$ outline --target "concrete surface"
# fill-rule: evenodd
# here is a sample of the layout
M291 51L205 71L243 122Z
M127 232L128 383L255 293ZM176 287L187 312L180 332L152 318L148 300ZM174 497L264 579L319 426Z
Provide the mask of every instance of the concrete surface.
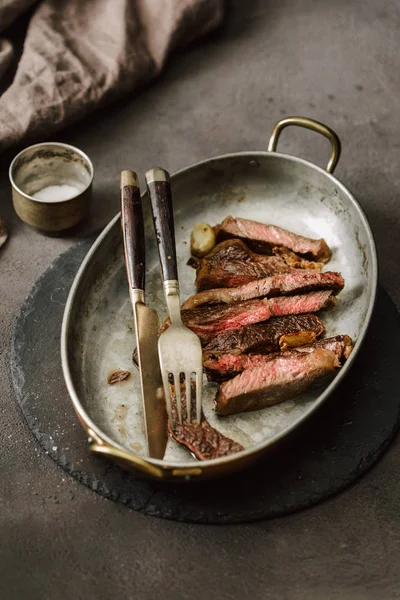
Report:
M0 211L12 224L12 237L0 256L1 397L0 402L0 596L2 600L127 599L179 598L238 599L392 599L400 596L399 439L365 478L341 495L313 509L282 519L241 526L193 526L147 518L103 499L68 477L44 454L33 439L14 402L8 360L12 324L26 293L52 260L76 240L45 238L22 224L13 213L7 177L9 156L2 156ZM103 224L118 210L118 171L131 166L142 173L151 166L159 163L172 170L213 154L265 147L274 122L286 114L301 114L325 121L341 135L344 151L336 174L360 200L376 236L383 284L400 307L400 222L399 131L400 57L399 46L400 6L396 0L281 1L233 2L230 18L222 33L172 59L162 77L153 86L61 134L60 139L78 145L92 157L96 170L96 214L89 225L92 230ZM280 148L324 164L329 151L327 142L308 132L285 131Z

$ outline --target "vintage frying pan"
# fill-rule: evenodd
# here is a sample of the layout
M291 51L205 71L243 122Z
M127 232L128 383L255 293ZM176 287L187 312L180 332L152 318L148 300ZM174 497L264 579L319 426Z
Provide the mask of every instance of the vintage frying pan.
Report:
M245 450L232 456L201 462L197 461L183 448L171 439L163 461L147 457L138 374L132 362L132 352L135 346L132 316L124 267L119 214L110 222L90 249L75 278L66 305L62 328L61 352L64 376L77 416L88 435L89 449L153 478L182 480L203 478L235 471L250 463L300 424L325 401L351 368L367 330L374 305L377 283L377 262L374 240L364 213L350 192L332 174L339 159L340 143L338 136L328 127L316 121L302 117L290 117L280 121L274 128L267 151L241 152L211 158L181 170L172 176L177 251L182 300L194 292L194 270L187 266L190 231L197 222L204 221L214 225L228 215L239 216L277 225L313 238L324 237L333 251L328 269L343 273L346 285L335 308L323 315L328 335L346 333L356 341L354 352L332 382L317 386L291 401L260 411L219 418L213 412L214 383L205 386L204 411L210 422L222 432L243 445ZM325 170L306 160L276 152L277 142L282 129L294 124L315 131L330 139L332 154ZM146 242L146 299L163 318L165 311L158 257L148 199L145 193L143 199ZM128 369L133 374L127 381L113 386L107 384L107 375L116 368Z

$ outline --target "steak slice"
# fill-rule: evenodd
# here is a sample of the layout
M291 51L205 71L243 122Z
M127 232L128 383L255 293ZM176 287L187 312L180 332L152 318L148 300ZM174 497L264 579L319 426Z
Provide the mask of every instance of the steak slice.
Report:
M186 387L184 383L181 383L182 419L182 423L178 422L174 391L174 387L171 384L172 408L174 423L173 427L168 423L170 435L179 443L183 445L199 460L209 460L233 454L244 449L242 445L227 437L211 426L203 414L201 423L195 421L190 423L186 422ZM195 398L195 385L192 381L191 387L192 391L191 398ZM191 414L194 414L194 406Z
M293 255L269 256L253 253L241 240L233 239L217 244L209 254L202 259L190 259L189 264L196 267L196 278L195 285L200 290L224 287L235 287L276 273L289 272L296 267L309 269L323 266L297 257L293 259Z
M283 259L289 267L299 269L312 269L321 270L324 264L322 261L318 262L318 261L307 260L303 257L288 249L280 246L281 247L274 247L272 250L272 254L275 256L283 258ZM250 246L250 249L254 250Z
M216 397L216 411L218 415L227 415L256 410L277 404L293 397L309 388L315 381L328 374L333 374L340 365L337 355L334 351L321 348L316 348L309 352L290 352L286 354L279 355L262 366L247 369L232 379L221 384Z
M216 303L225 303L227 304L244 301L250 299L292 294L298 294L321 290L332 290L334 294L338 294L344 287L344 281L340 273L328 272L323 273L315 270L296 270L288 273L277 274L261 279L255 280L236 288L219 288L202 291L188 298L181 307L184 310L192 309L205 304Z
M226 456L236 453L244 449L242 445L225 436L216 429L204 418L202 422L182 423L183 424L176 423L173 429L170 427L170 434L177 442L183 445L199 460L209 460Z
M277 246L282 246L299 254L325 263L329 261L331 254L329 247L324 239L313 239L302 236L273 225L268 225L242 218L234 218L228 215L223 222L215 227L217 242L229 238L240 238L260 242L271 248Z
M292 334L298 334L305 331L314 333L317 338L325 333L325 328L320 318L314 314L301 314L299 315L288 315L280 317L273 317L267 322L254 324L234 330L231 330L212 337L205 344L203 354L212 353L214 356L223 353L237 353L235 354L250 352L266 353L275 352L280 350L280 342L283 337Z
M278 357L287 358L296 356L298 352L310 353L319 348L330 350L335 353L339 361L342 359L346 360L350 356L353 346L351 338L346 335L340 335L333 337L321 340L314 343L294 348L285 352L266 354L243 354L239 355L231 354L225 354L215 357L210 354L206 358L203 363L208 379L214 381L222 381L234 377L245 370L257 367L261 367Z
M201 339L210 335L263 321L267 321L270 317L283 315L316 312L324 308L328 308L333 302L332 290L327 290L301 295L263 299L255 299L230 305L207 305L189 310L185 310L181 313L184 324L197 334Z

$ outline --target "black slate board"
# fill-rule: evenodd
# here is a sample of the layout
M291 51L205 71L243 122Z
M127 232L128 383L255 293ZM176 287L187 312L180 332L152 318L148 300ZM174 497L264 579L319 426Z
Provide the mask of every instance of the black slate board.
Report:
M249 469L221 480L184 484L176 484L147 481L89 453L85 434L76 417L64 384L60 361L60 331L65 302L74 276L93 239L80 243L59 257L36 283L24 304L15 325L13 340L12 369L16 398L32 431L46 452L68 473L99 494L146 514L163 518L200 523L237 523L275 517L308 507L341 490L365 472L385 450L398 428L400 409L400 370L397 362L400 352L400 319L395 306L383 289L379 288L375 312L367 338L347 379L330 399L297 431L274 448L268 456Z

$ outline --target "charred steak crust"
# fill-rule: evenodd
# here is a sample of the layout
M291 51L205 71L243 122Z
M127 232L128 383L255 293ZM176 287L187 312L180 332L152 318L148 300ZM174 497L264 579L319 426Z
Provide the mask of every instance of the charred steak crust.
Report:
M223 303L228 304L245 301L251 299L293 294L299 294L322 290L332 290L334 294L338 294L344 287L344 280L340 273L330 272L321 272L314 270L296 270L293 272L283 273L252 281L246 284L233 288L219 288L202 291L188 298L182 306L182 310L189 310L207 304Z
M301 269L306 269L321 270L325 263L311 260L306 260L304 257L300 256L287 248L281 247L274 247L272 250L272 254L279 257L283 258L288 266L292 268Z
M229 238L240 238L259 242L271 247L278 246L282 246L298 254L309 257L313 260L317 260L325 263L329 261L331 254L329 247L324 239L313 239L302 236L273 225L269 225L246 219L227 216L223 222L215 227L217 241Z
M217 244L211 252L197 263L195 284L198 289L207 289L219 287L233 287L246 283L250 281L268 276L275 272L283 272L291 270L281 257L259 255L255 254L240 240L227 240L227 241Z
M199 460L209 460L226 456L236 453L244 449L242 445L225 436L213 427L210 424L204 417L201 423L194 422L190 423L176 424L173 429L169 428L171 436L178 442L183 445Z
M249 352L268 353L280 350L280 340L284 335L304 331L314 332L317 338L321 336L325 333L325 328L320 318L314 314L301 314L299 315L288 315L280 317L273 317L267 322L255 324L222 333L217 336L214 336L205 343L204 350L204 354L209 353L217 354L233 352L238 354Z
M224 287L235 287L277 273L289 272L295 268L310 269L319 269L323 264L308 261L290 252L275 252L277 256L268 256L252 252L243 241L236 239L230 239L217 244L210 253L202 259L190 259L190 265L196 267L196 278L195 285L200 290Z
M331 350L316 348L309 352L290 352L288 356L278 356L262 366L247 369L232 379L221 384L216 397L216 411L218 415L226 415L256 410L277 404L293 397L309 388L312 383L326 375L333 374L340 365L337 355Z

